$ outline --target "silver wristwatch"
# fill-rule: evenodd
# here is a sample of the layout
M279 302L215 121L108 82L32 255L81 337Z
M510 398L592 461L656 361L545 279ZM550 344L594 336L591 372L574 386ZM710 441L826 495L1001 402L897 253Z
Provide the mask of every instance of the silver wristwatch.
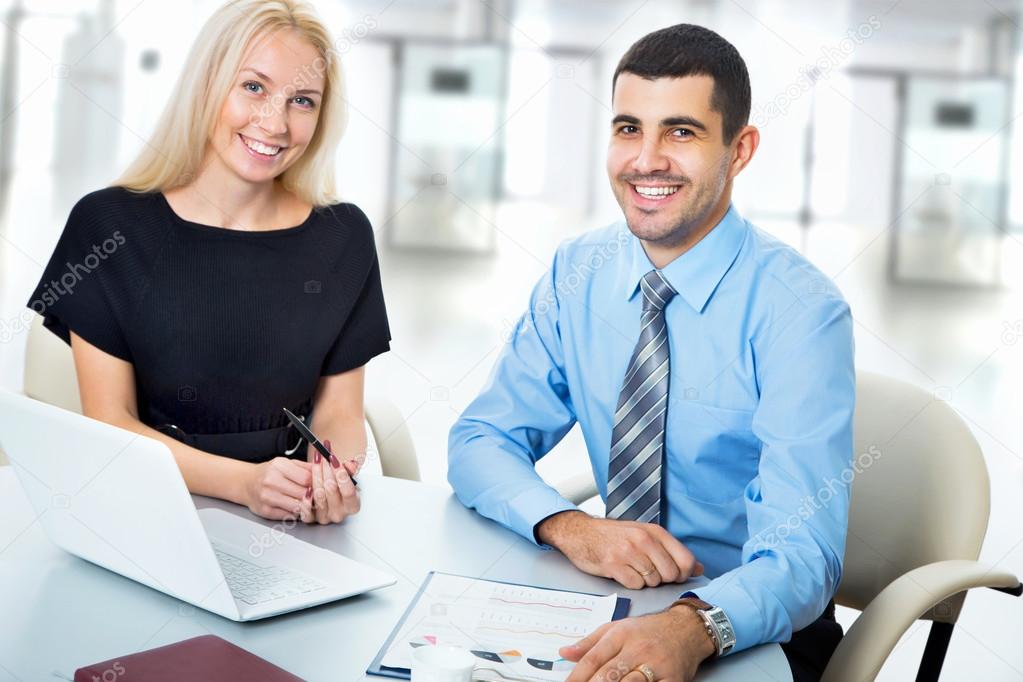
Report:
M685 604L693 607L703 622L707 632L713 640L716 650L716 656L721 656L730 652L734 647L736 642L734 629L727 615L720 607L714 606L700 599L694 595L689 596L683 595L683 597L675 601L672 605Z

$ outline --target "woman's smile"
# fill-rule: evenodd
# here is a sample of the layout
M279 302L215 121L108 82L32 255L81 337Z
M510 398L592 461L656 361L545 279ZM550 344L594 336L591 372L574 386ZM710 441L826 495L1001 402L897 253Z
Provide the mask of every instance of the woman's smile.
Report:
M239 139L249 155L263 161L275 161L281 156L281 152L288 147L277 145L271 145L261 141L246 136L238 132Z

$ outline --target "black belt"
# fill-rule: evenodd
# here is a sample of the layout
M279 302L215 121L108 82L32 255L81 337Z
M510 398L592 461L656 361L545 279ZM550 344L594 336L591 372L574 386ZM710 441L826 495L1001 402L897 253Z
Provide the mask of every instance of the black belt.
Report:
M263 462L278 456L286 456L298 459L305 459L305 453L300 447L304 441L290 422L288 425L259 431L219 434L189 434L173 424L164 424L153 428L187 445L206 452L250 462ZM303 421L308 423L309 417L303 417Z

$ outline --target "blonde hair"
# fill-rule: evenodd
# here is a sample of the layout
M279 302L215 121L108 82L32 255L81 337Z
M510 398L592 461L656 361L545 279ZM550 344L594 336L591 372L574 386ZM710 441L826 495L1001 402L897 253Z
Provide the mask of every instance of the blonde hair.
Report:
M190 52L183 71L157 124L152 137L137 157L112 185L140 192L162 191L188 184L198 175L208 141L245 54L254 40L270 32L295 29L320 52L314 68L324 75L325 83L317 127L308 147L297 161L278 177L284 187L308 203L320 207L337 202L334 156L347 122L347 111L338 53L333 46L331 34L310 6L300 0L230 0L216 11L203 27Z

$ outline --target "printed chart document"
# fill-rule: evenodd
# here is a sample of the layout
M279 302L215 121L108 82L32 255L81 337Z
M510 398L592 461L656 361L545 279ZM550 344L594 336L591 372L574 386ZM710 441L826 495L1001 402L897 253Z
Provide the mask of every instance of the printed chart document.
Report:
M625 615L630 602L615 595L600 596L504 583L434 572L429 575L420 591L368 672L373 674L407 678L414 650L421 646L450 645L470 650L477 659L477 679L544 681L563 681L574 665L558 656L558 648L577 641L602 625Z

